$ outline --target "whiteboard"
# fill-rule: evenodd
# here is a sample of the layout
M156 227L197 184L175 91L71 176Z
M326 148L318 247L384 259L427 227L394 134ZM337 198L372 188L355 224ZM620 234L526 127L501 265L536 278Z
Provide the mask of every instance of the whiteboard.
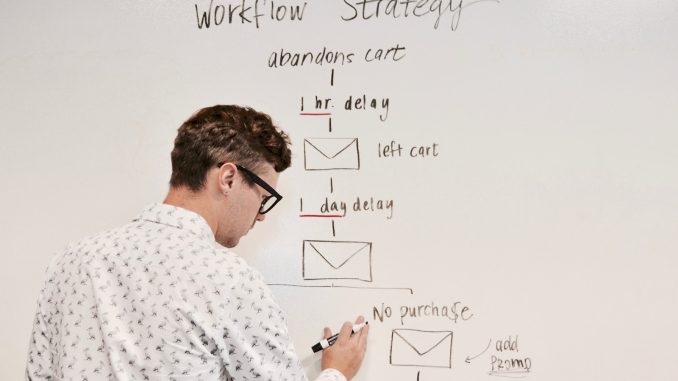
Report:
M4 2L0 26L0 125L3 211L2 322L4 338L2 379L22 378L35 304L49 259L69 242L131 220L146 205L164 198L170 173L169 154L177 127L197 109L214 104L243 104L268 113L293 139L293 166L280 177L281 205L244 239L235 251L263 273L287 315L294 342L310 376L319 373L319 357L309 351L326 325L336 330L343 321L362 313L371 323L368 353L356 380L491 380L509 377L533 380L677 380L678 305L677 258L678 232L678 106L678 4L667 0L633 1L362 1L223 0L74 2Z

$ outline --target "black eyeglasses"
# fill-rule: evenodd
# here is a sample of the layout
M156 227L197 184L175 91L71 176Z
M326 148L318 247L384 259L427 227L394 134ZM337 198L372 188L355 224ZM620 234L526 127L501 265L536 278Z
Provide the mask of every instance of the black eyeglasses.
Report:
M240 165L236 164L236 167L240 170L247 176L249 180L260 186L270 194L263 199L258 214L264 214L268 212L282 199L282 195L281 195L272 187L262 179L254 173L246 168ZM216 167L221 167L224 163L216 163Z

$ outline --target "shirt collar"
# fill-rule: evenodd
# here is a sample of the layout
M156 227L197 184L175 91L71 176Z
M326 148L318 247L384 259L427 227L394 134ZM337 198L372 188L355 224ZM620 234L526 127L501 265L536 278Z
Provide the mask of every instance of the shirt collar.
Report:
M146 207L134 221L143 220L175 227L180 229L185 230L202 238L213 242L215 238L213 232L205 219L197 213L183 208L161 203L155 203Z

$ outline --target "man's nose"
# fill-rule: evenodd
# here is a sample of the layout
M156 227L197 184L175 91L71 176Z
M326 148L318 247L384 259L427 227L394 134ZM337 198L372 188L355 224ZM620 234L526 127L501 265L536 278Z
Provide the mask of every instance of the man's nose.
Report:
M265 218L265 214L258 214L256 218L256 221L263 221Z

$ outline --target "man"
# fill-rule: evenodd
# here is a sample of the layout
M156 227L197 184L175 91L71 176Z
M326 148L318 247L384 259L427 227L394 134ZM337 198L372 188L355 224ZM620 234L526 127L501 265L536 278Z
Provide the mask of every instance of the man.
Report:
M259 273L226 248L235 247L243 236L282 198L275 190L279 174L290 166L289 137L272 124L270 116L251 109L234 106L216 106L200 110L179 128L172 154L172 173L169 192L163 203L147 207L136 220L122 227L90 237L70 246L50 263L44 288L39 297L26 374L26 379L89 380L109 379L126 380L259 380L278 381L307 380L290 339L284 315ZM318 380L350 380L359 368L365 353L368 328L351 335L351 323L345 322L335 345L324 351L321 364L323 370ZM333 333L325 327L324 337Z

